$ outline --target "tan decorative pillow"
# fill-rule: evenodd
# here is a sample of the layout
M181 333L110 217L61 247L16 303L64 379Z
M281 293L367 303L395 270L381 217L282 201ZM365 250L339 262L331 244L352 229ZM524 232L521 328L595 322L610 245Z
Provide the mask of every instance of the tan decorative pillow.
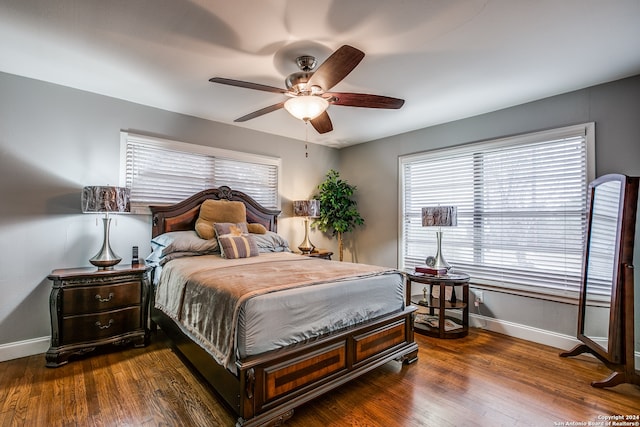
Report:
M221 255L225 258L233 259L253 257L259 255L259 251L255 239L247 231L246 223L215 223L214 227L221 251Z
M258 223L248 223L247 225L248 231L249 233L258 234L266 234L267 230L262 224Z
M239 223L246 222L246 208L244 203L238 201L218 200L205 200L201 206L198 219L196 220L195 229L198 235L204 239L211 239L215 237L215 232L213 228L213 223Z

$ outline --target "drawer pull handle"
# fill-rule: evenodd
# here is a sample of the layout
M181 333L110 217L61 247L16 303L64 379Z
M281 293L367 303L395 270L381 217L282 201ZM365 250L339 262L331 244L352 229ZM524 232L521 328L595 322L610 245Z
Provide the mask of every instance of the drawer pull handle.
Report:
M114 296L114 292L110 292L107 298L102 298L101 295L97 294L95 296L95 300L96 298L99 302L103 302L102 303L111 301Z
M111 327L114 322L114 320L112 319L110 319L107 325L102 325L100 321L98 321L94 324L100 329L106 329L110 327Z

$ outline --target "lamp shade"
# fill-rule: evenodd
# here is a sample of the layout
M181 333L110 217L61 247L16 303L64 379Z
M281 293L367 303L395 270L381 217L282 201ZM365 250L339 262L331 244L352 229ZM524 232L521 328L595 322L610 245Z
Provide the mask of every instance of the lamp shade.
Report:
M318 217L320 214L320 201L313 199L311 200L299 200L293 202L293 206L294 216L309 217Z
M319 96L309 95L301 95L289 99L284 103L284 107L290 114L299 119L304 121L311 120L317 117L321 114L328 108L329 104L327 100Z
M124 187L104 186L87 186L83 188L81 200L82 213L98 213L121 212L130 212L130 189Z
M429 226L457 226L457 207L453 206L438 206L434 207L422 207L422 226L428 227Z

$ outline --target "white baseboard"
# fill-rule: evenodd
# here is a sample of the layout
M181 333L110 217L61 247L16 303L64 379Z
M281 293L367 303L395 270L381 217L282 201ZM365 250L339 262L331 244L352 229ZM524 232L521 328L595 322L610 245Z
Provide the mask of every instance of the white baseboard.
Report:
M0 362L45 353L49 348L51 340L50 336L42 337L0 345ZM43 357L43 364L44 362L44 355Z
M506 321L474 314L469 314L469 320L470 326L479 328L530 341L564 350L568 350L581 343L575 336L570 336L511 322Z
M569 350L581 343L576 337L570 336L511 322L487 317L475 314L469 314L469 325L475 327L530 341L564 350ZM636 369L640 369L640 352L634 352L634 361Z

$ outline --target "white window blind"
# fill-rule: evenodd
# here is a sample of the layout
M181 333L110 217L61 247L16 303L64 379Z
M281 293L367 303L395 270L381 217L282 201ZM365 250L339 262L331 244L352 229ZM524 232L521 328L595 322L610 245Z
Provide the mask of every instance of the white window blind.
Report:
M248 163L230 159L218 158L215 165L213 178L217 185L226 185L235 190L238 190L250 195L258 202L264 206L274 208L278 207L278 168L270 164Z
M400 266L406 268L424 263L427 256L436 254L435 228L421 226L421 208L425 206L452 205L458 207L458 226L443 228L442 251L447 261L455 268L470 274L474 283L568 295L579 290L586 224L587 185L593 177L593 165L589 162L593 148L593 123L407 156L400 158L401 192Z
M148 213L148 206L175 203L185 199L198 192L210 188L225 185L248 194L266 207L277 209L279 205L279 187L280 159L184 143L121 132L121 185L131 189L131 207L133 212Z

